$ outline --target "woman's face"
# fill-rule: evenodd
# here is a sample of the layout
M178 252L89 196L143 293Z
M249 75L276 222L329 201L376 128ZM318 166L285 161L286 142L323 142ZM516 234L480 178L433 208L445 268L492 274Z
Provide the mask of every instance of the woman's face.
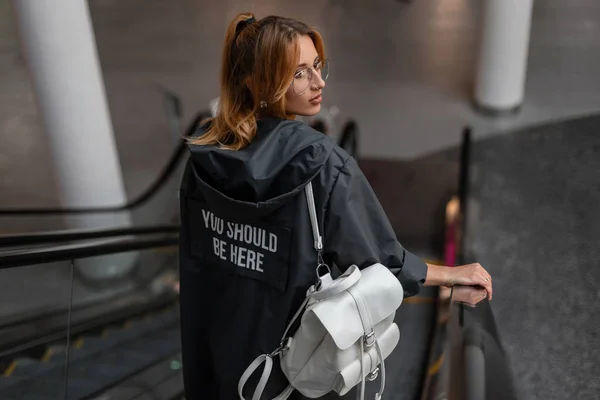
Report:
M322 93L325 83L321 76L321 71L315 68L321 60L320 59L313 42L309 36L302 36L300 39L300 59L294 76L292 85L288 88L286 95L286 112L290 115L314 116L321 110ZM311 71L306 69L312 68Z

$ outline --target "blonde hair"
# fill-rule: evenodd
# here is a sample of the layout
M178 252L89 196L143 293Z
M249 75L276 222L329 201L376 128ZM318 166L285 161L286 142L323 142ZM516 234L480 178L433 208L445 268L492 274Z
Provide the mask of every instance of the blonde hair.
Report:
M258 115L287 118L285 95L288 88L292 83L299 59L299 38L306 35L311 38L321 59L325 59L323 41L321 36L317 31L305 24L293 19L275 16L270 16L255 22L253 13L242 13L235 17L227 29L222 58L220 103L217 115L204 121L208 127L204 134L190 139L191 143L197 145L217 145L224 149L239 150L250 144L256 134ZM266 107L261 107L261 103L266 103Z

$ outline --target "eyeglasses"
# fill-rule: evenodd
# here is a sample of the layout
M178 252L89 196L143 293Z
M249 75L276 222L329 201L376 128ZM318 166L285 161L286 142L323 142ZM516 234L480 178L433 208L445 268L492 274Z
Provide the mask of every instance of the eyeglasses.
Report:
M326 59L322 61L318 61L313 67L309 67L298 71L295 74L292 82L292 86L293 90L296 95L300 95L304 94L309 87L313 80L315 73L319 74L322 80L326 80L329 74L329 63Z

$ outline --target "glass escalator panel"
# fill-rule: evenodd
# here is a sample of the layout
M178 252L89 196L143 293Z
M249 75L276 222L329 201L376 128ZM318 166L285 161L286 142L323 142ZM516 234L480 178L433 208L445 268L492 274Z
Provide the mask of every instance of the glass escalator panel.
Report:
M33 393L45 393L48 398L62 398L65 390L69 319L69 310L71 302L71 283L72 265L70 261L34 265L18 268L0 270L0 397L4 400L25 400L31 397Z
M71 348L68 382L68 399L94 398L103 399L132 399L157 393L169 389L178 393L183 389L180 367L181 363L180 348L179 310L177 301L178 287L177 267L178 263L177 246L114 254L76 260L73 303L93 311L98 316L89 324L89 329L82 329L73 339L77 346ZM80 316L76 314L75 323L79 323Z

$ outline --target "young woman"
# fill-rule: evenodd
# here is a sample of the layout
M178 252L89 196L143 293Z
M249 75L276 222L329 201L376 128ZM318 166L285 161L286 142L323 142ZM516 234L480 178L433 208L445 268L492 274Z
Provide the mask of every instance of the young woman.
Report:
M328 70L322 38L317 31L296 20L272 16L257 21L251 14L239 14L227 29L222 61L220 105L217 115L206 123L190 140L191 156L181 184L181 244L180 248L181 320L184 378L187 399L238 400L237 387L242 372L257 356L275 349L288 322L304 299L308 288L315 282L315 254L304 188L308 182L312 182L323 239L325 261L344 270L353 264L362 268L378 262L388 267L402 283L406 296L416 295L423 285L480 285L492 297L491 276L478 264L449 268L427 264L400 245L381 206L355 160L334 144L330 138L295 120L296 115L310 116L319 113ZM277 394L288 384L281 372L274 371L264 397Z

